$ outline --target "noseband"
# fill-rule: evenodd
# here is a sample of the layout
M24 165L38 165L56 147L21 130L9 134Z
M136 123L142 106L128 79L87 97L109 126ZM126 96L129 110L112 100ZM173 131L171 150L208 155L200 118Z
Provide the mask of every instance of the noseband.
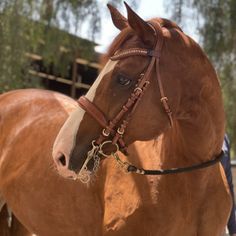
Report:
M160 74L159 65L164 38L161 26L158 22L151 22L150 25L153 29L157 40L153 50L149 50L142 48L134 48L118 51L110 58L113 62L119 60L132 56L137 56L150 57L151 61L146 70L145 73L141 74L139 79L129 98L115 117L109 121L95 104L90 101L84 96L80 97L78 101L79 106L83 109L99 123L103 128L103 129L100 135L92 144L92 148L89 152L86 160L80 172L87 169L87 163L93 158L96 164L98 161L100 156L113 156L119 165L127 172L133 172L148 175L159 175L184 172L206 167L210 165L214 164L220 160L222 156L222 154L212 161L205 162L195 166L166 170L146 170L138 168L120 159L117 153L119 150L126 153L126 146L123 138L125 131L132 116L150 83L151 72L155 69L156 73L156 76L160 93L160 101L164 110L168 117L171 128L173 125L173 119L170 107L168 103L168 99L164 91ZM107 145L113 145L113 150L110 154L105 153L104 148Z

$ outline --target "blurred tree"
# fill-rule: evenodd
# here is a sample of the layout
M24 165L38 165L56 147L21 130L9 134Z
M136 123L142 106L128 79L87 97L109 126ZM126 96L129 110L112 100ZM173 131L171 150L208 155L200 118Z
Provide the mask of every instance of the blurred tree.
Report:
M227 121L227 132L230 138L232 147L233 155L236 156L236 26L236 0L176 0L170 1L170 0L165 3L171 11L173 20L174 20L185 28L184 22L186 21L186 11L194 12L195 16L191 15L192 19L197 20L192 24L197 26L200 34L200 42L213 63L218 73L222 85Z
M43 57L44 63L48 64L52 63L58 72L62 75L68 68L68 62L73 60L78 54L87 59L93 59L94 55L93 44L87 40L76 40L74 36L68 32L75 34L85 25L88 30L87 34L90 39L94 40L100 29L100 23L102 11L106 9L106 3L99 0L1 0L0 3L0 93L12 89L30 87L40 85L35 81L30 80L27 72L29 68L29 60L25 55L28 53L38 53ZM109 1L114 5L119 5L123 1L117 0ZM139 0L131 0L130 3L136 5Z

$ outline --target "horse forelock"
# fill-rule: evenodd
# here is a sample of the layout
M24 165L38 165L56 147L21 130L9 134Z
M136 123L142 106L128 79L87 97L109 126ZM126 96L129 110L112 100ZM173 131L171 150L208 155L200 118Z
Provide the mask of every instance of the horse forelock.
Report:
M104 66L111 56L113 56L116 51L120 48L122 44L134 35L134 31L129 27L124 29L123 29L115 38L112 42L108 49L108 51L101 57L100 61L103 66Z

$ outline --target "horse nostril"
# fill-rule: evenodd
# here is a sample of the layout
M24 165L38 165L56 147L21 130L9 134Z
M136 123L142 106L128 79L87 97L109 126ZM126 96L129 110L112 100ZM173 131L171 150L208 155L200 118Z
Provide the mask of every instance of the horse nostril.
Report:
M66 164L66 159L65 155L62 154L58 159L58 160L64 167Z

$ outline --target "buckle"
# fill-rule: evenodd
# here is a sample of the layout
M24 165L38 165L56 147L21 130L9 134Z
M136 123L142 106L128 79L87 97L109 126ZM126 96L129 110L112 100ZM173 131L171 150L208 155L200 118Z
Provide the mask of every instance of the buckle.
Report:
M110 134L110 132L105 129L102 130L102 135L106 137L108 137Z
M117 130L117 133L122 136L123 135L125 131L124 128L119 127Z
M143 92L143 91L140 87L136 87L134 90L134 94L135 93L138 91L139 94Z

